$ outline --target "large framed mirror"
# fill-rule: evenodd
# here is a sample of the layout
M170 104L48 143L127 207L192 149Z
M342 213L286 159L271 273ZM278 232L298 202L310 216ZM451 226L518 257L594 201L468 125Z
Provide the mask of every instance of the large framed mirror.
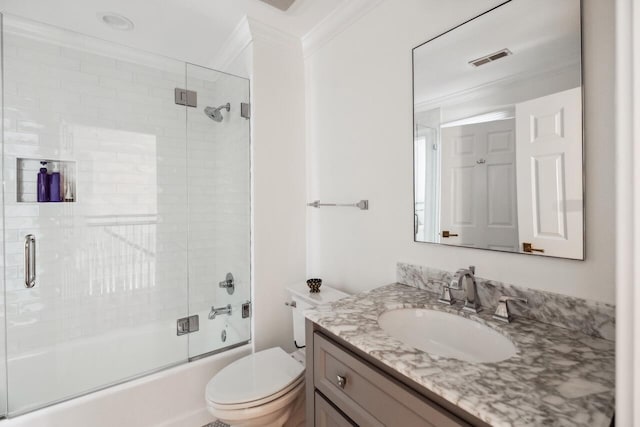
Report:
M414 159L414 241L584 260L583 98L581 59L581 0L510 0L424 43L413 49Z

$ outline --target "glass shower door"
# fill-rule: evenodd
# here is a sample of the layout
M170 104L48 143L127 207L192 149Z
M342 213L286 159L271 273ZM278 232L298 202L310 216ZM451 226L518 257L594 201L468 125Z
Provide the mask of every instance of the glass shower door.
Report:
M149 372L188 360L188 335L176 335L176 319L188 316L187 283L187 160L185 107L174 103L174 88L185 87L185 65L181 62L160 58L43 25L5 16L3 33L4 97L4 140L3 153L5 189L4 205L9 415L18 414ZM45 168L50 188L48 195L38 184L40 168Z
M189 313L199 316L200 331L189 334L189 357L195 357L250 341L250 285L251 281L250 254L250 234L251 224L250 201L250 120L242 114L242 103L249 104L249 80L198 66L187 64L187 89L197 92L197 108L187 108L188 195L189 206Z

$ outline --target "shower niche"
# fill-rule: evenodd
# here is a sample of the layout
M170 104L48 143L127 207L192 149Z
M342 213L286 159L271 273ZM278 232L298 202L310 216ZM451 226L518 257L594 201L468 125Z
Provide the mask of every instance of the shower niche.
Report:
M70 203L76 201L76 161L55 159L16 158L16 185L17 203Z

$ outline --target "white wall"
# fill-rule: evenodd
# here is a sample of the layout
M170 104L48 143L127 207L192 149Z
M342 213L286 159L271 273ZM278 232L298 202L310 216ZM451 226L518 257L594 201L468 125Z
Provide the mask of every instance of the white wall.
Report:
M274 346L280 346L293 351L293 339L291 310L283 304L290 299L285 290L287 286L304 280L306 246L305 223L305 206L304 83L304 71L301 41L250 18L244 18L229 39L228 57L221 58L223 71L250 78L252 110L251 132L252 146L252 260L253 342L255 351Z
M253 199L254 291L254 329L253 334L256 351L276 345L293 351L291 312L284 304L287 299L286 286L304 280L306 250L305 215L304 74L302 50L300 41L256 22L250 22L252 37L252 88Z
M640 395L640 324L640 315L637 310L640 299L638 284L640 280L640 266L637 261L640 255L640 129L637 125L640 121L640 15L640 11L635 0L616 0L616 188L616 251L616 288L617 294L616 317L616 426L640 426L640 407L637 403Z
M411 48L500 2L406 0L386 1L315 52L306 61L308 199L349 202L364 198L370 200L370 211L364 212L353 209L321 209L308 211L308 274L323 277L327 283L352 292L361 291L394 281L396 261L428 265L451 270L474 263L480 276L524 286L613 303L614 299L614 243L611 232L614 227L613 78L613 2L584 0L584 22L586 190L586 262L572 261L413 243L412 186L412 161Z
M577 64L551 73L546 73L536 76L529 76L523 79L510 82L500 82L491 86L487 86L447 99L440 99L432 103L417 106L416 111L440 107L442 111L442 122L444 123L512 106L518 103L560 92L580 86L581 67Z

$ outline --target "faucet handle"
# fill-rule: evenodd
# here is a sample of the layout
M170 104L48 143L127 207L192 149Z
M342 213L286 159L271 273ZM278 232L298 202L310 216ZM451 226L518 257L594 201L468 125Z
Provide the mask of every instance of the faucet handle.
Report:
M451 292L451 287L443 282L442 286L442 290L440 298L439 297L438 302L449 305L453 305L455 303L455 299L452 297Z
M493 316L494 319L507 323L511 323L512 317L509 311L508 304L509 301L516 301L521 302L526 304L528 299L522 298L502 295L499 299L498 305L495 312Z

